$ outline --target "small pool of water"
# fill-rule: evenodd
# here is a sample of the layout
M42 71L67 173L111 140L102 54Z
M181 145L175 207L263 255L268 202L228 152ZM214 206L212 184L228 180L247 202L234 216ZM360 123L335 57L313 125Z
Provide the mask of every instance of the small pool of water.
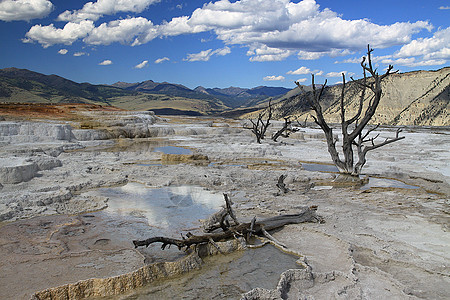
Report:
M308 171L321 172L339 172L338 168L334 165L323 164L315 163L305 163L301 162L301 166L302 166L304 170Z
M420 187L407 184L395 179L379 178L373 177L369 177L369 182L361 187L362 190L366 190L372 188L392 188L411 189L419 189Z
M245 251L237 251L231 254L208 257L204 259L205 263L201 269L192 271L186 274L169 279L153 282L142 288L135 290L131 293L112 299L217 299L241 299L241 294L258 287L269 289L275 289L280 278L281 273L289 269L298 269L302 267L296 263L297 257L283 252L270 245L257 249L249 249Z
M134 248L132 241L145 239L157 236L164 236L174 238L180 238L190 232L197 234L201 233L199 219L205 219L215 212L219 210L224 203L223 194L213 193L196 186L186 186L155 188L148 187L143 184L135 183L129 183L123 186L111 188L102 188L89 193L93 196L108 197L108 208L90 215L99 216L89 221L96 226L101 226L102 230L109 235L112 243L118 240L124 243L128 243L130 248ZM179 250L175 247L161 251L159 243L146 248L142 247L137 249L145 258L146 263L165 261L173 261L183 256L184 252ZM98 220L105 220L100 224L94 223Z
M188 155L192 154L192 151L189 149L181 147L173 146L163 146L161 147L157 147L152 151L155 152L161 152L167 154L171 154Z
M200 187L192 186L165 187L163 188L151 188L139 183L129 183L123 186L111 188L102 188L97 191L102 196L108 197L108 207L103 211L106 213L120 215L125 217L129 216L145 218L149 226L166 231L176 232L185 229L198 227L200 224L198 219L206 218L211 214L217 211L224 203L223 195L207 191Z

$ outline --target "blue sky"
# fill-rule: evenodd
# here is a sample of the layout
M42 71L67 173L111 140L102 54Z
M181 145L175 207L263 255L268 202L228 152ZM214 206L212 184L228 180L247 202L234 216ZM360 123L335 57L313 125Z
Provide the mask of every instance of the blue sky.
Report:
M230 86L253 87L262 85L295 88L294 81L311 84L311 73L316 74L317 82L322 82L327 78L330 85L341 81L341 73L357 78L361 77L360 60L369 42L374 49L374 61L381 71L390 63L402 72L417 70L434 70L450 65L450 0L415 1L391 0L364 1L356 0L305 0L301 1L279 0L202 1L196 0L103 0L91 1L35 0L0 0L0 23L1 43L0 68L12 67L25 68L46 74L55 74L79 82L101 83L111 84L118 81L135 82L150 80L184 84L191 89L197 86L226 88Z

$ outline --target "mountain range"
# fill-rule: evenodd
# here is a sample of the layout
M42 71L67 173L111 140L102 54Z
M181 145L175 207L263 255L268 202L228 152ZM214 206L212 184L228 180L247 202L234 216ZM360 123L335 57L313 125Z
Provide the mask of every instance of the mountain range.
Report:
M210 115L218 115L247 118L254 117L259 110L267 106L268 101L272 100L274 118L293 116L301 120L311 113L308 100L311 95L311 87L288 89L281 87L272 87L262 86L251 88L230 87L226 88L206 88L201 86L191 89L183 85L165 82L160 83L149 80L137 83L118 82L112 85L95 85L87 83L78 83L56 75L46 75L25 69L7 68L0 70L0 102L57 103L88 103L113 106L129 110L152 110L159 114ZM450 126L449 110L450 100L450 66L434 71L417 71L390 75L383 82L383 96L372 122L391 125L415 125ZM339 98L342 85L326 86L321 101L325 117L332 122L340 122ZM346 84L346 111L349 116L357 112L359 93L353 81Z
M184 114L193 115L206 115L218 113L238 107L247 107L271 97L280 97L290 89L279 87L259 87L250 89L233 87L223 89L198 87L192 90L183 85L165 82L160 83L149 80L137 83L118 82L112 85L95 85L87 83L78 83L56 75L46 75L25 69L12 68L0 69L0 102L71 103L87 103L116 106L120 108L134 110L153 110L158 113Z
M230 108L245 107L251 106L260 101L272 97L280 97L291 90L283 87L273 87L261 86L253 88L242 88L238 87L220 88L206 88L199 86L192 90L180 84L176 84L165 82L159 83L151 80L136 83L116 82L112 86L121 88L125 90L154 94L161 94L184 97L193 99L220 100L222 103Z

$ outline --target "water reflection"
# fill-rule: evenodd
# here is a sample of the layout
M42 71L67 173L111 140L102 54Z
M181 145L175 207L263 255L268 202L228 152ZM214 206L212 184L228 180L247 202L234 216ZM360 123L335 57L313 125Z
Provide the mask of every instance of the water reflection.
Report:
M191 186L187 186L156 188L150 188L142 184L136 183L129 183L121 187L99 189L98 193L109 198L106 213L120 215L125 217L129 216L146 218L149 226L164 229L169 229L173 232L177 232L183 229L199 226L198 219L205 218L219 209L224 202L222 195L209 192L199 187Z
M339 171L337 167L334 165L323 164L315 163L305 163L301 162L301 166L302 166L304 170L308 171L321 172L333 172L331 173L337 172Z
M172 154L187 155L192 154L192 151L189 149L181 147L171 146L163 146L161 147L157 147L152 151L157 152L161 152L167 154Z

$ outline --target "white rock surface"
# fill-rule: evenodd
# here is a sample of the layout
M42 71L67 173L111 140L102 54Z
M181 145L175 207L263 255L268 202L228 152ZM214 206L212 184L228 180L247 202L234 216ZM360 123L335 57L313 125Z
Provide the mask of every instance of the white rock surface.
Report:
M412 298L445 299L450 295L450 277L448 272L449 234L449 161L450 134L448 130L404 130L405 139L368 154L368 165L362 170L372 176L393 178L420 187L416 189L390 188L372 188L364 191L356 187L344 188L310 189L314 186L331 186L336 174L304 171L299 162L331 163L320 129L306 128L292 137L275 143L267 139L260 145L256 144L250 130L244 130L238 121L219 119L215 123L199 118L178 118L176 122L150 124L153 119L152 114L143 114L149 117L148 123L136 123L105 128L117 137L118 132L146 134L157 138L96 140L95 131L72 130L71 140L58 139L68 134L60 135L49 129L20 131L21 124L3 126L1 138L19 136L18 132L26 132L34 143L20 143L9 140L0 145L0 174L0 178L17 178L0 181L0 221L13 221L17 219L56 214L74 214L104 208L106 199L94 193L100 187L111 187L131 181L151 187L194 185L219 193L230 193L240 220L251 220L252 216L263 217L296 212L300 206L318 205L318 213L326 219L324 224L290 225L273 235L292 249L305 255L311 269L303 274L286 273L282 283L290 289L283 291L288 299L308 298L324 299L333 298L356 299L408 299ZM17 259L16 264L20 264L21 273L0 265L0 286L12 287L7 291L0 289L0 298L8 293L27 299L31 291L17 284L17 278L29 280L41 289L66 283L64 275L44 274L39 283L27 273L38 255L26 253L26 259ZM208 156L210 161L187 161L177 164L163 164L160 159L161 153L152 151L155 147L168 145L187 147L195 153ZM286 182L291 192L279 196L275 183L281 174L287 175ZM5 256L14 255L15 241L2 240ZM282 291L274 290L268 291L256 290L252 294L279 296ZM68 243L73 227L70 223L56 230L62 234L67 232ZM51 269L52 264L63 264L61 256L45 262L47 268ZM79 280L93 277L89 268L85 268ZM79 222L76 228L89 229L89 222ZM393 131L381 128L381 136L389 136ZM64 260L78 260L79 256L64 255ZM38 240L34 252L45 243ZM86 141L76 140L77 136L86 136ZM27 171L19 171L24 166L28 166Z

